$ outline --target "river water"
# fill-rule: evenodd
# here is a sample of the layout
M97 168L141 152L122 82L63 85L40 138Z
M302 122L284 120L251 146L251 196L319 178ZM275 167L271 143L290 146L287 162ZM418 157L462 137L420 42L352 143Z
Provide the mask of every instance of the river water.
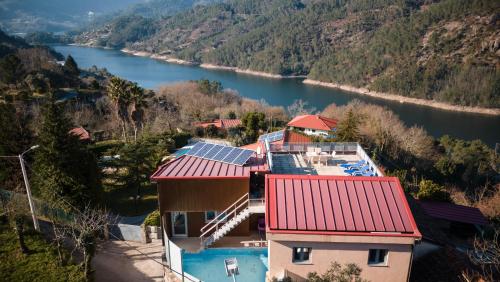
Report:
M358 99L366 102L385 106L396 113L407 126L420 125L436 138L446 134L467 140L480 139L491 146L500 141L500 117L476 114L447 111L411 104L384 100L324 87L307 85L303 84L301 79L275 79L261 77L221 70L209 70L198 67L173 64L145 57L139 57L126 54L117 50L71 46L53 46L55 50L66 56L70 53L80 67L87 68L95 65L101 68L105 68L114 75L136 82L143 87L153 89L165 84L189 80L206 79L220 81L224 87L236 90L243 96L254 99L263 99L272 105L287 106L293 103L297 99L302 99L318 110L322 110L328 105L332 103L343 105L354 99Z

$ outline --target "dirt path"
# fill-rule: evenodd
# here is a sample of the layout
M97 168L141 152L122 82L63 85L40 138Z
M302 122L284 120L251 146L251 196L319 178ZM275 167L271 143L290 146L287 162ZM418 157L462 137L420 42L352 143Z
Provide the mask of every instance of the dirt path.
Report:
M122 281L163 281L163 270L161 265L150 258L153 258L160 263L163 249L161 244L161 240L155 240L149 244L144 244L136 242L110 241L106 242L102 245L93 261L93 268L95 271L95 281L113 281L117 282ZM140 253L141 252L147 254L147 256Z

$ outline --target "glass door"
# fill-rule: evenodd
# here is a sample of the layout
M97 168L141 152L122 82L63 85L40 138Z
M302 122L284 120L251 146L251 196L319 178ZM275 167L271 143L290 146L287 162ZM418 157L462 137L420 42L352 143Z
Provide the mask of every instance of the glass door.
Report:
M185 212L171 212L172 233L172 236L181 237L187 237L187 213Z

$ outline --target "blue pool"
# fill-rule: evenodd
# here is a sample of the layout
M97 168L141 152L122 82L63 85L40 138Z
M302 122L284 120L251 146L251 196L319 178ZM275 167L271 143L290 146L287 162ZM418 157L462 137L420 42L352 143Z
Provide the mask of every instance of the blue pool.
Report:
M236 281L241 282L252 282L265 281L265 275L268 268L268 252L267 248L215 248L213 249L207 249L199 253L183 253L183 270L188 273L203 281L210 282L216 282L233 281L232 278L227 276L225 270L224 260L230 258L237 258L239 269L239 275L236 276Z
M193 146L186 146L181 148L176 151L175 151L174 155L177 157L179 157L187 153L192 147Z

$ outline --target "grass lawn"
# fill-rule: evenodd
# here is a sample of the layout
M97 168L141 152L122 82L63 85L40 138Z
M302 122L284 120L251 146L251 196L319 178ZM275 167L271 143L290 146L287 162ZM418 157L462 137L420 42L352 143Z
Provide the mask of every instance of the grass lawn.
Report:
M17 238L11 227L6 224L0 224L0 281L84 281L83 276L83 272L78 266L74 265L58 266L57 253L54 247L46 241L39 233L29 230L26 233L25 237L26 245L30 251L28 255L24 255L20 252Z
M129 198L136 195L136 189L132 188L118 187L113 185L105 184L104 186L104 201L106 206L112 213L124 216L135 216L147 214L158 208L157 195L157 190L155 185L141 189L141 199L137 200L137 204L133 199Z

